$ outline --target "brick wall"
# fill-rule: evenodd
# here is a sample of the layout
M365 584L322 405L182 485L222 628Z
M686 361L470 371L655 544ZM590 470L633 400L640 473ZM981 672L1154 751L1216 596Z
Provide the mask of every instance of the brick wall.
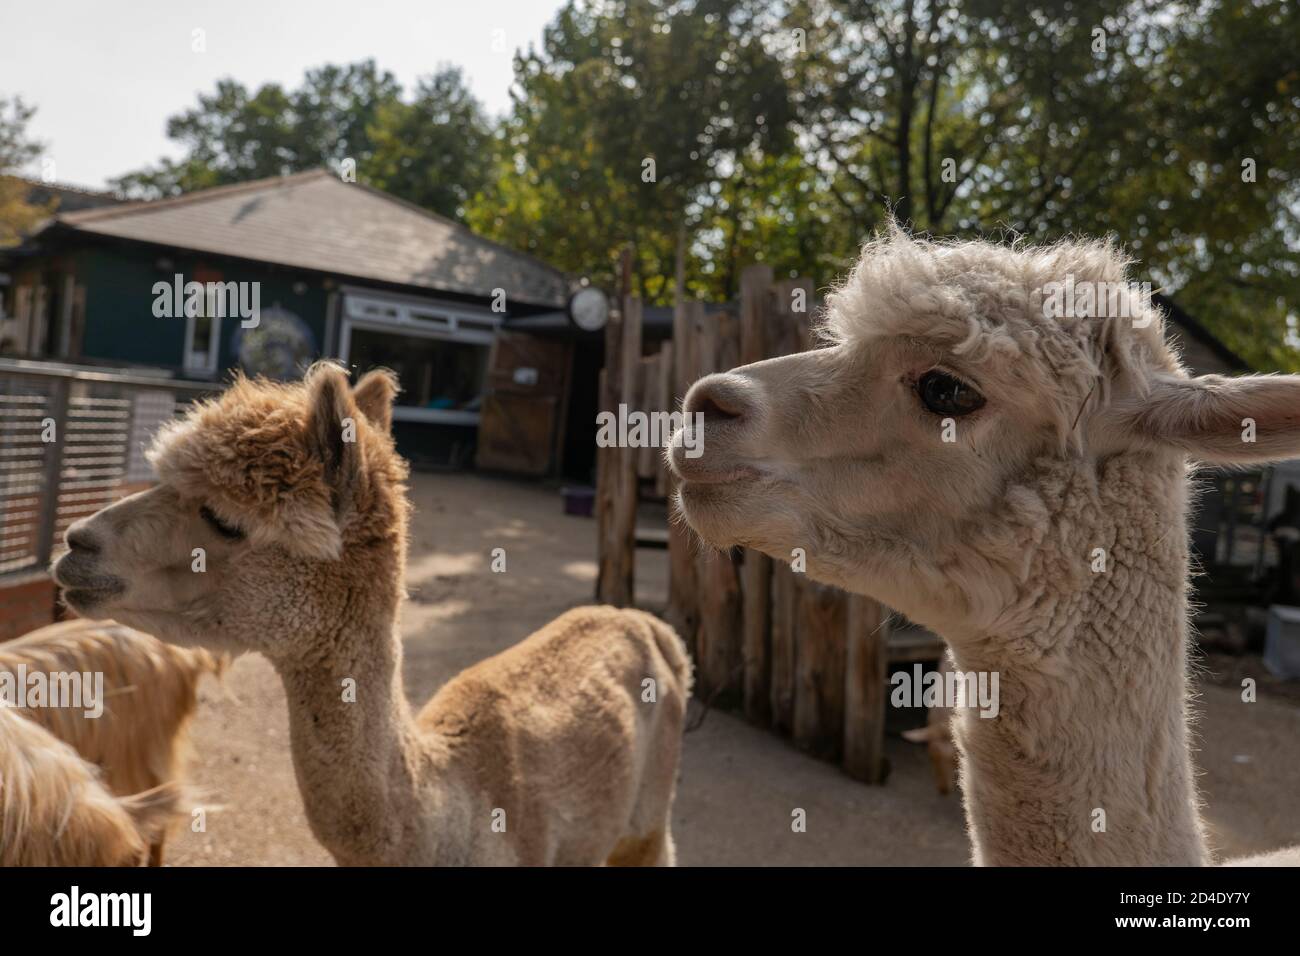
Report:
M18 575L0 582L0 641L12 639L54 622L57 618L57 590L50 576L44 572L34 572L29 575Z
M0 577L0 641L12 639L49 624L76 615L58 603L57 588L46 571L33 571ZM91 490L99 493L86 500L61 505L55 538L54 557L63 550L63 532L67 525L78 519L94 513L106 505L132 494L152 487L152 481L119 482ZM40 511L42 499L33 496L30 501L7 505L9 512Z

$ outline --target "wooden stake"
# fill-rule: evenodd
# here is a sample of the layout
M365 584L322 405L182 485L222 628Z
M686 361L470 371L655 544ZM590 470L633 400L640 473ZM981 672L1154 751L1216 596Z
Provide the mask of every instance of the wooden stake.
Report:
M847 650L844 727L844 769L852 777L874 784L883 783L887 775L887 765L884 755L884 729L888 688L888 610L878 603L862 595L850 595L846 628Z
M793 737L796 745L818 756L831 759L838 758L842 750L845 704L845 685L847 606L847 593L801 576L799 609L796 619L798 650L796 670Z

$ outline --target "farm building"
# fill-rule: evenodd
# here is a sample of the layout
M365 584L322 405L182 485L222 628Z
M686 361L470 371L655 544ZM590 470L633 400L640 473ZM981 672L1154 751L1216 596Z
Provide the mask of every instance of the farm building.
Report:
M393 423L400 450L418 466L473 468L536 477L558 476L584 483L594 480L600 371L606 364L603 294L595 293L595 315L575 317L571 301L583 283L534 257L484 239L463 226L372 188L319 170L144 202L119 203L111 195L32 183L34 202L58 201L58 212L20 246L0 256L0 355L168 376L177 380L219 383L233 367L287 379L318 357L336 357L360 373L379 364L398 370L403 388ZM1261 519L1275 511L1284 488L1261 473L1220 477L1201 503L1195 543L1210 564L1250 566L1257 572L1262 559ZM1187 364L1198 374L1243 372L1245 364L1173 301L1160 299ZM646 305L641 311L641 353L653 357L673 337L673 309ZM736 302L704 306L708 323L739 311ZM205 291L190 308L191 284Z
M581 283L539 259L486 240L466 228L373 188L319 170L145 202L119 203L111 195L32 183L32 201L58 200L58 212L21 246L0 256L0 355L127 369L149 369L187 380L218 381L232 368L287 378L315 357L337 357L360 372L376 364L397 369L404 389L394 424L401 450L419 465L469 467L533 476L559 475L585 482L593 477L599 372L606 357L598 319L585 330L572 320L568 302ZM1181 309L1166 301L1187 362L1199 373L1241 371L1245 365ZM645 307L642 334L647 354L656 350L672 333L672 309ZM218 291L195 309L185 309L188 282ZM732 308L726 304L707 307L709 314ZM243 313L258 309L257 326Z
M573 326L565 309L579 283L544 262L484 239L462 226L371 188L320 170L187 194L177 198L82 208L71 202L6 257L0 307L0 355L159 372L190 380L220 380L230 368L289 378L305 363L322 356L337 357L360 372L379 364L398 370L404 388L394 423L402 450L417 463L491 469L533 475L567 472L589 478L591 437L601 337ZM187 308L191 282L203 286L203 295ZM570 386L577 381L589 391L570 403ZM565 444L579 449L578 461L565 463Z

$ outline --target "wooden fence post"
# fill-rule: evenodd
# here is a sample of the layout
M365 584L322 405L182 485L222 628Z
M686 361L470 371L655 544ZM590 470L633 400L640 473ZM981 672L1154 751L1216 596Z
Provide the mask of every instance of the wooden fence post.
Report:
M596 596L598 601L622 607L631 606L634 599L635 526L637 498L636 449L613 446L599 449L596 504L599 539L598 571ZM638 298L626 296L618 317L611 317L606 327L606 367L603 381L601 409L617 415L619 402L630 411L636 404L637 373L641 351L641 303Z
M778 733L789 734L793 727L796 664L797 658L796 621L798 613L799 577L785 561L773 561L771 580L771 651L770 674L770 709L772 726Z
M742 609L739 577L731 553L704 548L695 561L698 580L697 682L702 696L723 707L735 704L740 683L741 661L740 646ZM688 309L695 338L696 380L719 368L720 355L739 350L735 339L738 328L734 320L722 313L706 316L702 303L691 302Z
M629 406L629 411L635 409L651 415L659 408L656 398L659 357L657 353L649 356L641 356L638 361L637 381L635 395L635 403ZM655 463L656 455L659 450L653 442L647 440L641 447L635 450L635 473L639 479L653 479L655 475Z
M766 357L774 357L806 350L812 346L812 324L813 284L810 278L782 279L773 286L771 297L771 312L768 324L769 339Z
M803 574L792 571L788 558L771 562L770 593L770 631L769 698L772 727L785 735L794 733L797 672L800 650L800 630ZM810 279L782 279L771 285L761 314L763 335L763 358L775 357L804 350L809 346L810 311L812 302L812 284ZM797 311L795 289L803 290L801 298L806 311Z
M689 529L679 520L669 520L669 600L666 618L684 640L691 655L698 665L699 587L695 558L696 544ZM679 297L674 307L672 350L671 407L676 408L684 399L686 393L695 378L696 356L693 309L694 305ZM676 493L677 479L670 471L667 480L670 509Z
M673 370L673 346L671 341L663 341L658 358L657 377L654 388L654 411L669 413L675 409ZM670 498L670 471L665 463L664 449L656 449L655 493L660 497ZM670 510L670 524L672 518Z
M845 642L848 595L840 589L818 583L801 574L799 607L796 621L798 649L796 661L793 738L797 746L821 757L834 758L839 756L842 748L845 706Z
M771 596L772 560L757 550L746 549L741 564L742 613L743 709L748 720L765 726L771 721L772 619ZM746 268L741 275L739 362L744 366L768 357L773 271L771 266L759 264Z
M884 728L886 711L888 660L888 610L874 600L861 595L850 595L846 631L847 647L843 768L852 777L870 783L883 783L888 774L884 754Z
M877 784L888 774L883 744L888 662L887 610L875 602L814 581L790 568L789 559L773 560L756 551L698 553L698 544L680 521L672 521L669 532L669 602L666 617L686 641L696 664L696 693L721 707L740 703L747 718L791 737L800 748L826 758L841 759L847 774ZM695 380L710 373L810 348L814 288L808 279L774 280L771 268L759 264L742 273L739 313L706 315L702 303L685 301L680 291L674 312L672 341L656 357L640 358L640 305L629 298L613 340L606 341L610 380L602 389L603 398L620 396L630 409L674 410ZM610 534L602 533L602 547L626 540L629 573L635 530L635 477L629 491L622 484L603 485L597 503L610 524ZM610 475L651 477L648 455L625 451L629 458ZM663 472L662 487L671 500L677 485L671 472ZM608 562L602 549L601 580L607 577Z

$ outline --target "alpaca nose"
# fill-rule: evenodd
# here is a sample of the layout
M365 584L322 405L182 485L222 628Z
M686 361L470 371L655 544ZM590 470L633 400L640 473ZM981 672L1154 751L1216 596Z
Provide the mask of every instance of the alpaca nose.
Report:
M65 542L71 551L95 554L100 551L100 546L97 540L85 525L79 522L72 525L68 528L65 538Z
M688 416L702 415L705 426L727 423L738 423L753 415L754 405L750 383L740 376L730 373L710 374L697 381L688 392L683 407Z

